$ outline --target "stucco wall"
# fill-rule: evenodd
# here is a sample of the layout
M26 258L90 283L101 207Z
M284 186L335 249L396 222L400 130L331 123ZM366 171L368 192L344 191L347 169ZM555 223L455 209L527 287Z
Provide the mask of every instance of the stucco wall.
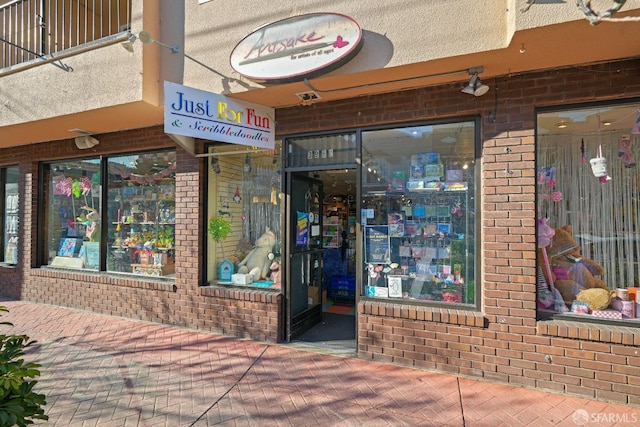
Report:
M313 1L291 3L285 0L271 1L264 7L238 2L227 3L211 2L200 4L194 1L186 2L185 53L197 61L185 59L185 85L191 86L218 93L225 93L242 91L261 86L242 78L229 66L229 55L237 43L260 26L294 16L307 13L330 12L345 14L359 23L364 32L364 45L360 54L339 70L341 74L386 67L392 67L434 59L490 50L504 47L506 42L507 12L505 0L486 2L480 8L476 0L436 1L409 0L401 3L382 1L334 1L330 3Z

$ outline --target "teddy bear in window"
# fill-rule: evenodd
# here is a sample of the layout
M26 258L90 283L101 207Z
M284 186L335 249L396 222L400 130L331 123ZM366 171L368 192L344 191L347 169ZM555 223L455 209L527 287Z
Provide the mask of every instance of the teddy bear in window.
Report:
M274 258L274 254L272 253L276 240L275 234L267 227L266 232L256 240L255 245L238 265L238 273L243 274L252 274L255 280L266 279L270 272L270 267Z

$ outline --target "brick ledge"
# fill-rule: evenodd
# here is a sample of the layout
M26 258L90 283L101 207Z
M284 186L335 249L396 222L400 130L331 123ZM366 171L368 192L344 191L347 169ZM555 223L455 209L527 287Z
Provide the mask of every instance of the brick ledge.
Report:
M240 300L267 303L277 303L281 298L281 294L280 290L269 290L261 288L251 288L253 287L240 288L210 285L212 286L199 286L199 292L201 296Z
M144 276L121 275L110 273L104 273L48 268L30 269L30 276L35 277L60 278L79 282L101 284L133 288L155 290L171 292L176 292L177 288L174 278L166 279Z
M440 307L416 305L411 305L406 303L371 300L361 300L358 304L358 313L361 314L377 316L386 316L396 318L444 323L466 326L482 328L486 326L486 319L482 313L469 310L456 309Z
M640 330L637 328L615 325L611 325L562 320L545 320L537 322L537 334L539 335L607 343L640 346Z

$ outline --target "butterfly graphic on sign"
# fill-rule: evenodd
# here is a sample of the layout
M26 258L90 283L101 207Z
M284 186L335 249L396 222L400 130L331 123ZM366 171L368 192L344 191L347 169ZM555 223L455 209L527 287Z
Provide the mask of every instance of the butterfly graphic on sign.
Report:
M337 38L333 45L334 48L342 48L348 45L349 43L348 41L344 41L342 37L343 36L337 36Z

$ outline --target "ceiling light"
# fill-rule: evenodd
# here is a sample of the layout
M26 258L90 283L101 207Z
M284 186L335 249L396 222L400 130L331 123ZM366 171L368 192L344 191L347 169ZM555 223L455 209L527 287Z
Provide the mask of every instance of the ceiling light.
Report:
M305 92L295 93L295 94L300 100L303 105L309 105L320 99L320 97L318 93L314 91L307 91L309 92Z
M482 84L479 77L479 73L483 72L483 67L478 67L467 70L471 76L469 83L466 87L461 90L464 93L473 95L477 97L486 94L490 88L486 85Z
M612 123L609 121L605 121L601 123L603 124L601 125L606 126L610 126Z
M556 126L557 128L562 129L566 128L568 125L566 121L562 121L556 124Z

